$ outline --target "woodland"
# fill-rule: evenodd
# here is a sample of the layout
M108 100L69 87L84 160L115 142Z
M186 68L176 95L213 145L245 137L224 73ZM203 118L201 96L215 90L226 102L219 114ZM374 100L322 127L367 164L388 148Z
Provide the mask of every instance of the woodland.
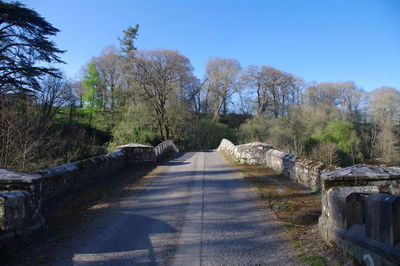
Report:
M271 144L276 149L328 164L346 166L364 162L396 165L400 164L400 91L396 88L383 86L371 91L365 91L353 81L327 82L309 82L294 74L280 70L267 64L243 66L234 58L211 57L207 60L204 77L196 77L189 58L177 51L168 49L146 50L136 47L136 40L140 37L138 24L128 28L120 34L119 47L111 46L105 47L101 54L95 56L84 66L80 80L72 80L52 65L63 64L61 57L64 52L51 39L59 31L36 12L19 3L7 3L0 0L0 167L28 172L113 151L120 145L131 143L155 145L166 139L172 139L181 151L215 149L224 137L237 144L258 141Z

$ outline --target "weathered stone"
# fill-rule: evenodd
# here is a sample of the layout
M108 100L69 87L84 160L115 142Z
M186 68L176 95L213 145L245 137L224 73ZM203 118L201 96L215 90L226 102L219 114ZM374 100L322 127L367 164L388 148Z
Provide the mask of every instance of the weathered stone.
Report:
M396 167L389 167L381 165L367 165L363 164L361 165L357 165L337 170L322 174L322 185L324 190L327 190L332 187L339 186L363 186L374 185L378 186L381 192L395 194L400 194L400 168Z
M154 148L153 146L138 144L129 144L121 146L118 147L118 151L122 152L125 154L127 162L132 165L141 162L154 162L156 161L156 157L155 153Z
M371 241L365 234L366 228L365 222L370 223L365 216L364 200L367 195L373 193L385 192L395 194L400 194L400 168L395 167L360 165L342 169L298 157L294 155L275 150L271 148L265 151L264 165L302 184L315 189L322 188L322 214L319 220L319 229L324 240L331 244L336 245L345 252L350 254L361 263L369 260L363 258L368 254L377 265L395 265L400 264L400 242L394 247ZM242 162L259 164L259 152L248 147L256 147L261 143L254 143L235 146L231 141L223 139L218 149L226 151L233 155L235 159ZM370 212L371 217L382 220L378 223L393 229L393 243L398 243L398 227L400 223L398 216L399 212L398 207L394 208L390 226L386 226L387 220L380 212L374 211ZM399 206L396 200L395 206Z
M29 174L12 171L5 169L0 169L0 191L4 191L25 190L30 191L34 193L39 192L41 188L40 185L41 180L41 176L36 174Z
M29 192L23 191L14 191L12 192L0 192L0 229L6 231L11 230L15 230L21 228L30 224L34 224L41 216L40 208L41 208L40 204L35 203L33 194Z
M324 240L349 254L360 263L372 262L376 265L396 265L400 263L400 217L400 201L398 195L380 194L376 192L400 193L400 168L393 167L366 165L357 165L321 174L323 194L322 192L322 214L319 220L319 229ZM358 190L357 194L351 193Z
M167 140L157 145L154 149L154 153L156 158L159 159L166 155L166 154L175 152L179 152L179 151L173 142L174 141L168 140Z
M373 239L393 246L400 242L400 195L382 194L372 194L367 197L365 202L366 224L366 230L367 236Z
M387 179L395 179L400 178L400 167L390 167L382 165L372 165L360 164L362 165L357 165L329 172L324 174L324 179L332 181L341 180L363 180L374 179L378 180Z
M272 146L268 144L258 142L254 142L252 143L245 144L239 145L237 145L234 150L234 155L235 159L242 163L254 165L261 165L265 164L265 158L266 152L272 148Z
M323 215L327 218L327 222L337 227L345 229L351 228L350 227L355 224L363 224L364 220L363 197L368 193L379 193L378 188L373 186L368 186L366 187L338 187L332 188L327 192L323 194L322 207Z
M232 155L234 155L236 147L233 143L226 139L223 139L220 144L218 148L217 147L217 151L224 151L228 152Z
M154 148L153 146L141 144L133 143L129 143L131 144L127 144L119 146L118 149L123 149L128 148L126 149L135 148Z
M155 162L157 158L169 152L176 152L178 151L172 141L168 140L155 147L138 144L129 144L120 147L120 151L107 154L41 170L34 174L28 174L11 171L4 169L0 169L0 248L11 245L10 243L14 243L24 242L26 238L30 238L44 228L43 219L41 215L42 203L46 204L59 197L93 183L124 168L127 164L133 162L141 164L145 162Z
M41 176L16 172L4 169L0 169L0 222L2 230L13 230L34 222L41 217L42 196L41 198L43 180Z
M298 156L275 150L273 149L271 145L258 142L238 145L236 146L231 142L229 140L223 139L220 144L217 150L229 152L233 156L235 160L242 163L258 165L264 165L312 189L320 189L320 176L328 167L321 163L297 157ZM331 170L334 167L330 167Z
M46 228L43 218L39 218L37 222L33 224L22 227L16 230L8 231L0 231L0 251L5 251L11 252L19 247L27 244L32 242L38 238L41 237Z
M276 171L281 172L285 171L284 170L284 166L283 159L284 158L290 154L287 153L272 149L271 149L266 152L266 157L265 162L267 167L271 168Z
M315 189L320 189L320 177L321 173L327 166L322 163L313 161L302 158L296 158L293 164L294 171L291 172L290 177L292 179L297 180L308 187Z

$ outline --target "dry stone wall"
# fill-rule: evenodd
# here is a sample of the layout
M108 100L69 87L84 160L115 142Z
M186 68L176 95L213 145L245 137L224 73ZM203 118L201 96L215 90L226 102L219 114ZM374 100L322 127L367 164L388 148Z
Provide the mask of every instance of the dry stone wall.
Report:
M321 174L337 168L330 166L329 167L321 163L297 157L297 156L273 149L271 145L263 143L257 142L239 145L235 145L227 139L223 139L217 150L220 151L225 151L231 154L237 162L256 165L262 165L272 169L312 189L320 189L321 185L320 178Z
M42 215L42 207L57 198L61 198L71 192L109 177L126 167L130 167L147 163L155 163L160 158L171 152L177 152L177 149L172 141L168 140L155 147L138 144L130 144L119 147L117 152L107 154L50 168L41 170L36 173L32 174L19 173L5 169L0 169L0 250L7 248L14 248L29 241L34 236L44 231L45 225Z

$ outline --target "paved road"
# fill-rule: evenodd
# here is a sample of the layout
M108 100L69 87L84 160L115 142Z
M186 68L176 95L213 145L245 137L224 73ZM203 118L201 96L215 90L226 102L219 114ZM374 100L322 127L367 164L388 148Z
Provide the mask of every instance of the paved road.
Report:
M159 174L143 187L140 193L124 199L112 213L101 221L95 222L91 229L70 241L65 250L54 264L59 265L299 265L300 263L291 257L292 251L288 246L288 242L281 237L273 215L268 213L256 197L255 193L248 186L239 172L230 166L220 154L215 152L182 153L164 167Z

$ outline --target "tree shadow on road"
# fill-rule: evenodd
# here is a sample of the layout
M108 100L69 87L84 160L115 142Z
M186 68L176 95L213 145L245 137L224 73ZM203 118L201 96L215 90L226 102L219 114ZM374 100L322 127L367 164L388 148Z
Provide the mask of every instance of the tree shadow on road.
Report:
M94 241L82 241L83 248L80 248L71 254L71 264L82 264L122 265L157 265L154 249L150 237L151 235L160 234L168 234L177 232L174 228L167 223L163 221L145 216L128 214L119 214L118 219L115 223L101 229L95 229L90 235L93 235L98 230L98 234Z

